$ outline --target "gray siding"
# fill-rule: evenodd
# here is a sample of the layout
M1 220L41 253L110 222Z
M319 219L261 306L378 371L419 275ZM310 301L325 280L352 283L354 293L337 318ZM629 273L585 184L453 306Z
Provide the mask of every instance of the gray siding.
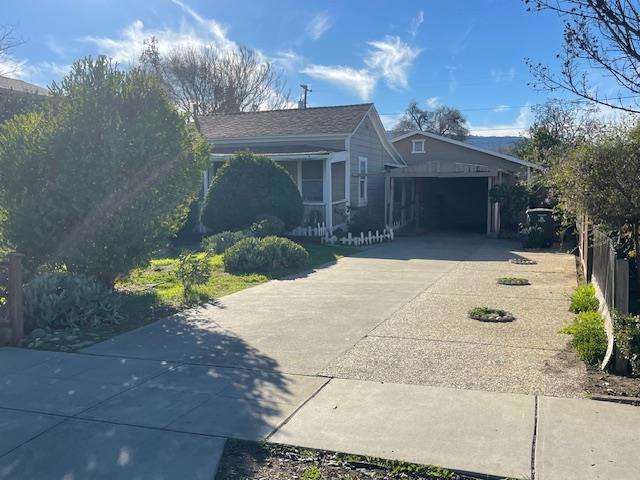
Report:
M468 149L464 147L435 139L426 137L417 134L393 143L409 167L416 165L433 161L438 161L441 172L455 171L455 162L485 165L494 172L499 169L506 172L526 174L526 168L513 162L489 154ZM412 153L412 140L425 140L425 153Z
M393 159L385 149L377 133L368 114L351 138L350 143L350 166L351 170L350 187L351 191L350 200L353 207L358 207L358 160L360 156L368 158L368 205L372 212L379 213L380 217L384 217L384 185L385 181L384 168L384 163L395 163Z

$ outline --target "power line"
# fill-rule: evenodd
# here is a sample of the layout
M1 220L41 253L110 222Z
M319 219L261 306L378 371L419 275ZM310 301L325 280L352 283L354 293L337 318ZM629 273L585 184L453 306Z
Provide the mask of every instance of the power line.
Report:
M497 105L489 107L480 107L456 109L463 112L476 111L490 111L494 110L503 111L522 108L531 106L531 104L526 104L522 105ZM616 100L639 99L640 95L617 97L614 99L603 98L602 101L611 103ZM577 99L575 100L567 100L563 103L579 104L588 103L595 103L590 100L584 99ZM406 113L403 111L401 112L385 112L379 114L381 115L400 115Z

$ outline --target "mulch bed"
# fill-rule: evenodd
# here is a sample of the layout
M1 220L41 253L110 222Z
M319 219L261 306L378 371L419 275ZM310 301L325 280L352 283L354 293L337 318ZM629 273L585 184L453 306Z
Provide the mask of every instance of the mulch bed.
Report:
M620 397L633 397L640 398L640 378L614 375L604 372L597 367L587 366L587 381L586 390L590 395Z
M266 443L259 443L229 439L226 444L215 480L288 480L292 479L311 480L385 480L399 479L432 480L448 479L455 480L477 480L481 477L464 476L437 467L420 465L360 456Z

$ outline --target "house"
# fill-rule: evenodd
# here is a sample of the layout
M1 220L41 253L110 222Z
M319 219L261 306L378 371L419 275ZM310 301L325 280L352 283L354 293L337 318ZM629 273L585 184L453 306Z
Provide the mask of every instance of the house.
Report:
M330 229L346 226L348 212L353 208L368 208L382 216L384 211L385 187L389 171L406 167L401 156L388 139L383 125L373 103L365 104L210 115L197 117L198 127L213 146L212 167L204 174L203 189L207 191L211 179L218 168L236 152L246 150L270 157L288 172L300 191L304 205L303 224L325 223Z
M516 157L490 151L445 137L425 132L411 132L389 140L374 104L351 105L197 116L197 126L213 146L212 165L204 174L202 191L207 192L211 180L219 167L237 151L249 151L270 157L288 172L300 191L304 205L303 225L314 225L319 222L331 229L345 227L350 212L355 208L366 208L369 214L384 219L384 224L398 228L413 223L419 230L452 229L483 232L494 234L500 231L499 205L489 202L489 189L494 185L529 177L532 168L540 167Z

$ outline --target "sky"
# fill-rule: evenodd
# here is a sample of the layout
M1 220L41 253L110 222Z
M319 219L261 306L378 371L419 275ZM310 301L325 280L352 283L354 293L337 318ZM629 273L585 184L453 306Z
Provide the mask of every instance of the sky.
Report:
M2 6L0 24L13 26L16 35L25 41L2 62L13 67L13 76L45 86L63 77L72 61L86 55L106 54L125 66L138 57L145 38L157 36L161 53L182 44L212 44L222 49L245 46L257 51L281 70L295 99L299 96L301 82L310 85L309 106L317 106L374 102L387 128L392 127L412 99L425 109L447 104L460 109L467 118L472 133L478 135L520 135L532 122L531 106L544 101L550 93L537 91L528 84L532 79L524 59L556 65L555 56L562 44L562 21L551 13L529 13L521 0L393 1L261 0L1 0Z

